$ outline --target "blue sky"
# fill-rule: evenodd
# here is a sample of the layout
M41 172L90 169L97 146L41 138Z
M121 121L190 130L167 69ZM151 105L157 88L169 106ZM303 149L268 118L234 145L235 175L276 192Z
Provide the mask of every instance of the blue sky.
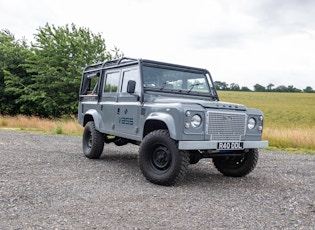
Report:
M109 50L115 46L121 50L128 57L151 59L206 68L210 70L214 80L234 83L251 88L257 83L266 86L270 83L277 85L293 85L301 90L310 85L315 90L315 1L309 0L288 0L284 1L276 0L197 0L193 1L179 0L92 0L88 1L76 0L56 0L52 1L38 0L0 0L0 29L9 29L17 39L24 37L31 42L38 28L47 24L61 26L73 23L78 27L87 27L94 33L101 33Z

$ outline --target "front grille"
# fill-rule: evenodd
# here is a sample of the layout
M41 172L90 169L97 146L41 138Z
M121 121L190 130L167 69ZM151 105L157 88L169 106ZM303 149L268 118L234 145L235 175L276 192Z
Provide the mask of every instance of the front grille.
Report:
M245 135L246 119L246 114L242 113L234 113L224 112L226 113L209 111L207 113L207 118L206 133L210 136L210 140L217 141L240 141L242 135Z

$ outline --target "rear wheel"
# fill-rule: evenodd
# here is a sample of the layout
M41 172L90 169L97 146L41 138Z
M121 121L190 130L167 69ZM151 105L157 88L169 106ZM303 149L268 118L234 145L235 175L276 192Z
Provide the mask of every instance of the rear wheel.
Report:
M140 147L139 153L139 158L140 168L142 172L146 179L153 183L163 185L173 185L181 180L185 177L189 163L189 152L179 151L177 144L174 140L170 138L169 132L166 130L155 130L147 135L143 140Z
M95 125L93 121L89 121L85 126L82 139L83 151L86 157L92 159L99 159L103 151L104 145L104 135L95 129Z
M241 156L216 157L212 159L215 166L218 170L220 172L225 176L238 177L246 176L248 174L255 168L258 160L258 149L248 149L250 150L245 150Z

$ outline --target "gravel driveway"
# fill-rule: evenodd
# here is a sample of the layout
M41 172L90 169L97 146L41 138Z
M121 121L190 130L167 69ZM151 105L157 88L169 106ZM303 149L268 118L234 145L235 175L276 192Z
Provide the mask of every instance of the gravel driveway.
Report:
M113 144L106 145L101 160L90 160L84 157L81 148L81 138L61 135L48 135L0 130L0 229L315 229L315 155L303 154L291 154L261 150L257 168L245 178L230 178L222 176L214 167L210 159L203 159L198 164L190 166L187 176L183 183L173 187L158 186L147 182L141 173L138 164L138 147L131 145L117 147Z

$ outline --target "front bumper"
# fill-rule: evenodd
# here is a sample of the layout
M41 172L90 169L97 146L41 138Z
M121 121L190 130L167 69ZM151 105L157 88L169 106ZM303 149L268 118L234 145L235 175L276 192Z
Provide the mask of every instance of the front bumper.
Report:
M215 141L179 141L178 144L178 148L181 150L216 150L218 145L221 142ZM243 145L243 149L266 148L267 146L268 148L268 141L242 141Z

